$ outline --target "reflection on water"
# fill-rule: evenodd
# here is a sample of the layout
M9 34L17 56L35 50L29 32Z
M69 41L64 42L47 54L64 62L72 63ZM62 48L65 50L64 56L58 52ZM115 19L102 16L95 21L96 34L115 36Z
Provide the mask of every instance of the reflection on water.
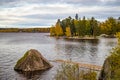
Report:
M116 45L117 39L112 39L102 38L98 41L86 41L72 40L60 39L56 39L52 37L44 36L49 34L45 33L0 33L0 80L25 80L29 78L31 78L35 80L37 79L42 80L53 80L55 73L56 75L56 70L58 67L59 63L51 62L51 63L55 66L47 71L38 73L37 73L21 74L15 71L14 70L14 66L18 59L23 56L26 51L32 48L35 49L36 49L41 52L42 55L49 60L62 59L67 60L65 59L70 59L77 62L91 63L92 64L102 65L105 59L109 54L110 50ZM27 76L30 75L32 76Z
M44 71L35 71L27 72L17 71L18 73L22 75L28 79L33 79L34 80L39 79L41 74L42 74L46 71L49 71L49 69L48 69ZM17 78L16 77L16 79L17 79Z

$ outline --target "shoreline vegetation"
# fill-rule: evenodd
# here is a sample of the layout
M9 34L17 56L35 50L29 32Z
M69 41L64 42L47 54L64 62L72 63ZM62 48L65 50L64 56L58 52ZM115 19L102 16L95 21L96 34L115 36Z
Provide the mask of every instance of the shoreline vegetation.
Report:
M64 64L60 64L62 65L59 67L61 69L57 70L57 73L54 78L56 79L54 80L96 80L97 73L95 71L91 70L82 70L80 69L78 64L62 63Z
M97 21L94 17L88 18L85 17L85 16L82 18L78 17L78 13L77 15L76 13L75 18L72 18L70 15L69 17L62 20L58 19L56 23L54 24L56 25L52 25L50 29L50 36L56 37L59 38L64 37L68 39L97 39L97 36L108 38L113 38L117 37L115 36L117 32L120 32L120 17L117 19L112 17L108 17L108 19L103 22Z

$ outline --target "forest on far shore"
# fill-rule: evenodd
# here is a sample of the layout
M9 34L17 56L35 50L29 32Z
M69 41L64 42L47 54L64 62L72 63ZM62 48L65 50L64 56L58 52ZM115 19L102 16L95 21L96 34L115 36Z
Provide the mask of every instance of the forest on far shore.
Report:
M120 32L120 17L117 19L116 19L112 17L108 17L107 20L106 20L103 22L101 22L97 20L93 17L89 18L91 19L85 17L85 15L83 18L79 18L77 13L75 16L75 18L71 18L71 16L69 16L69 17L62 20L58 19L55 25L52 25L50 29L50 35L53 36L64 36L71 37L76 36L83 37L87 35L88 36L93 36L93 37L101 35L101 34L114 35L118 32Z
M38 32L42 32L45 33L43 32L48 33L50 30L50 28L0 28L0 32L27 32L31 33Z

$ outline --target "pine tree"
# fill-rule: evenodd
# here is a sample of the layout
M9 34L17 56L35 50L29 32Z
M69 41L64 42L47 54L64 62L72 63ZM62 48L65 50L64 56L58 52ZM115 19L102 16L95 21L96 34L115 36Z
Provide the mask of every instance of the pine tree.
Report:
M78 20L78 14L76 14L75 17L76 20Z

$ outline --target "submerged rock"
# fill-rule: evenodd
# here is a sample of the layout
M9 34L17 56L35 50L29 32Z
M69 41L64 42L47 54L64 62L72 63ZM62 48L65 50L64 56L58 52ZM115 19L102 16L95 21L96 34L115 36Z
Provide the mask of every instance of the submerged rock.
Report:
M117 38L115 37L117 36L113 35L101 34L100 37L109 38Z
M27 51L22 58L18 60L14 68L15 70L20 71L26 71L24 72L31 71L36 71L45 70L51 68L52 66L48 61L48 60L44 58L41 54L41 53L34 49L30 49L32 50Z

